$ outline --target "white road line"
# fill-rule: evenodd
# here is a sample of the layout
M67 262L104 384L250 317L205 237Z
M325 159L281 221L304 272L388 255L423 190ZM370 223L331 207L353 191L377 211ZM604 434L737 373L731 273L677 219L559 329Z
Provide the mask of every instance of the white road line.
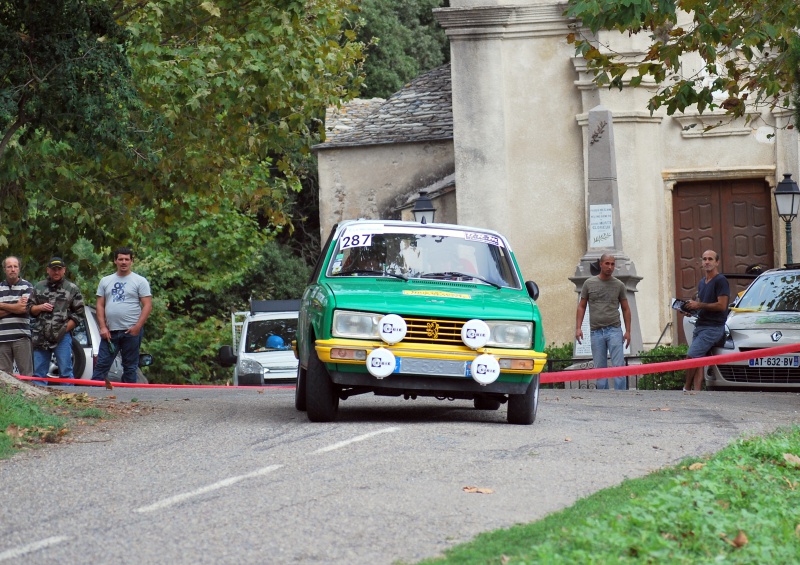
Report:
M399 431L400 428L396 427L392 427L380 430L379 430L343 441L317 450L310 454L319 454L335 450L344 447L353 443L362 441L381 434Z
M265 475L282 467L282 465L274 465L243 475L229 478L207 486L185 493L166 498L153 504L135 509L134 512L141 513L145 513L157 511L209 492L230 486L245 479L261 476ZM399 431L398 426L375 431L349 439L314 451L312 454L319 454L335 450L344 447L353 443L365 440L381 434Z
M20 557L26 554L51 546L61 543L70 539L69 537L63 536L57 536L48 538L23 546L5 551L0 554L0 561Z
M223 480L192 491L167 498L153 504L135 509L134 512L145 513L157 511L179 503L194 497L202 495L212 491L227 487L246 479L262 476L272 472L282 467L284 465L273 465L252 472L244 475L232 477Z

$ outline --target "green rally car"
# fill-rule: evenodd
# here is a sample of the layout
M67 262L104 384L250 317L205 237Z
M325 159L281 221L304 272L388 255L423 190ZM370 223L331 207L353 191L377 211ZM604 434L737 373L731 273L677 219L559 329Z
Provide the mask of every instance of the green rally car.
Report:
M476 409L494 410L508 402L508 423L532 425L538 408L539 375L546 361L544 334L536 301L539 291L534 281L523 283L520 271L507 240L495 231L454 225L372 220L345 221L333 229L302 298L294 347L299 360L295 405L314 422L334 421L340 401L355 395L369 393L413 399L419 396L472 400Z

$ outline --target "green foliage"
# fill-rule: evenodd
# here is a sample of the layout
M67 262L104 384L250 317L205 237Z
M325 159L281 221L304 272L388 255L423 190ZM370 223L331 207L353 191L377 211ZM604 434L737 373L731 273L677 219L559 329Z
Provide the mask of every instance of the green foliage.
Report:
M639 378L637 385L637 389L650 390L681 390L685 382L685 370L678 371L651 373L643 375ZM640 353L640 357L643 364L673 361L685 359L688 350L688 346L684 344L676 346L659 346L649 351Z
M543 372L555 372L560 371L569 366L573 363L574 347L573 343L569 342L561 345L553 343L545 347L544 351L547 355L547 362ZM562 382L557 382L540 385L544 388L552 388L563 389L566 385Z
M407 82L421 74L449 61L450 51L446 35L433 16L433 10L449 3L442 0L363 0L361 4L361 16L365 23L358 36L368 47L364 68L366 78L361 95L365 97L377 97L386 98L401 89Z
M720 107L735 117L744 116L748 107L762 105L787 108L792 106L793 93L800 84L800 37L796 31L800 23L800 5L794 0L717 0L706 2L694 0L569 0L566 15L579 19L592 33L590 37L579 32L570 34L567 40L575 44L577 53L585 58L597 84L620 88L629 77L631 86L638 86L646 77L661 87L649 101L650 112L665 106L669 116L695 105L699 112ZM638 62L632 63L596 40L599 30L613 30L632 34L649 33L650 46ZM698 57L702 64L695 74L687 74L683 63L690 56ZM713 96L720 91L726 93L728 98L720 102ZM685 23L683 13L689 14ZM796 123L800 127L800 114Z
M136 122L143 108L132 78L132 71L126 53L129 38L124 28L116 23L106 2L79 0L52 0L32 2L28 0L7 0L0 8L0 74L3 78L0 96L0 160L12 136L18 131L22 132L17 141L20 145L45 133L53 140L67 142L84 153L95 156L106 146L133 154L135 144L145 138Z
M223 315L199 321L196 317L167 313L163 303L154 299L154 309L147 326L143 348L154 357L154 363L147 371L148 381L152 383L199 384L223 380L229 376L230 371L221 367L216 360L219 345L230 344L231 337L230 320L229 315Z
M306 217L314 212L316 202L301 186L314 191L312 146L322 138L324 109L355 97L363 80L363 44L358 41L355 0L282 1L250 0L245 4L232 0L189 3L175 0L113 2L113 15L101 1L65 0L26 3L21 0L0 4L0 24L19 16L60 31L90 59L87 49L121 65L110 86L101 84L110 67L93 67L95 76L69 58L73 74L62 77L64 88L82 92L84 83L92 87L86 96L106 97L86 107L80 124L67 131L67 122L53 122L63 129L29 125L11 136L0 166L0 252L20 256L28 280L42 279L46 260L53 254L66 258L70 278L79 284L91 304L99 277L112 271L109 254L117 245L131 245L137 253L135 269L150 280L158 306L145 331L145 349L156 355L156 364L147 374L165 380L174 369L176 379L216 379L205 351L221 341L208 324L228 322L228 306L245 302L254 287L259 296L297 295L307 266L266 245L277 237L290 242L292 229L314 229ZM6 81L0 88L0 124L13 119L14 92ZM12 51L0 51L4 81L25 70ZM56 10L83 6L94 26L87 32L80 18L56 17ZM28 48L18 28L0 28L0 39ZM319 248L317 235L295 246L296 252L311 258ZM135 100L109 88L135 85ZM149 139L159 152L146 152L134 135ZM89 133L115 138L119 143L101 143Z
M608 563L631 562L705 563L720 562L743 563L794 563L800 556L800 541L795 530L797 522L795 509L800 501L797 456L800 451L800 428L796 427L761 437L739 440L708 460L688 460L677 467L657 472L641 479L627 480L617 487L599 492L537 522L479 535L475 540L447 551L445 558L428 560L423 563Z
M357 41L349 19L356 8L351 0L323 0L315 2L252 0L244 10L239 0L219 0L188 5L182 1L162 0L120 14L135 39L131 49L132 63L147 104L160 111L170 129L170 135L161 138L169 158L157 163L155 174L137 175L140 190L149 195L197 193L234 195L241 209L260 213L274 226L286 225L289 212L286 206L289 193L299 190L304 157L322 133L325 108L354 97L363 79L361 74L362 44ZM167 211L159 216L168 221L173 217Z
M570 342L559 345L552 343L545 347L544 351L550 360L572 360L574 353L574 344Z
M268 242L243 278L227 292L227 297L234 299L230 307L237 310L249 309L249 299L268 300L298 299L301 297L312 271L312 267L296 256L286 247L272 242Z
M65 420L44 410L40 404L26 399L23 394L0 385L0 459L7 458L24 445L41 441L44 436L55 433L63 427Z

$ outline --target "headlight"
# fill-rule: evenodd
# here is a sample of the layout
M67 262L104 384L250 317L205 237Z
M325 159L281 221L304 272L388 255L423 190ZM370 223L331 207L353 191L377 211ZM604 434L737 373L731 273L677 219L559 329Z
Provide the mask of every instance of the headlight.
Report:
M485 320L490 329L490 338L486 345L488 347L515 348L526 349L530 349L532 345L533 324L529 322L495 321Z
M735 347L734 341L730 330L726 324L724 328L724 336L723 338L724 342L722 346L725 349L729 349L733 350Z
M379 314L340 310L334 311L333 320L332 335L335 337L359 339L380 339L379 328L379 321L385 315Z
M255 374L259 375L263 374L263 366L258 362L252 359L245 358L240 361L239 366L239 374L245 375L246 374Z

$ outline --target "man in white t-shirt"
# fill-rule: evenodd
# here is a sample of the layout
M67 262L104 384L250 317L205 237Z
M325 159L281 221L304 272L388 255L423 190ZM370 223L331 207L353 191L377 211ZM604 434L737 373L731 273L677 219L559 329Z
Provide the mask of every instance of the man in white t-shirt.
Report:
M121 247L114 250L114 261L116 272L101 279L97 291L97 317L101 338L98 359L92 375L93 380L106 380L110 368L117 354L121 354L123 370L122 383L137 383L137 371L139 360L139 352L144 325L152 309L152 297L149 282L143 277L133 272L132 268L134 255L130 248Z

